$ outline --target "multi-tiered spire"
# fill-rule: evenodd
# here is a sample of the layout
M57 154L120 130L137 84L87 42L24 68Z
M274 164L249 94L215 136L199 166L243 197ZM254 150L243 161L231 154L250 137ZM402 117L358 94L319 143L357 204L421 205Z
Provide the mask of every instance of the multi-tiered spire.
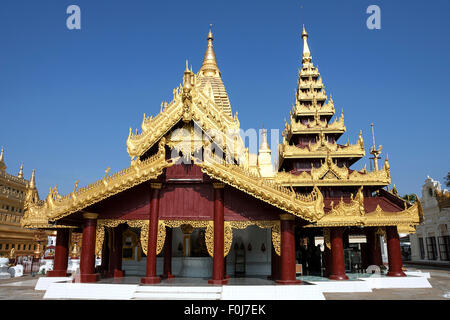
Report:
M340 171L340 174L331 174L326 177L330 179L337 179L344 176L349 177L349 167L365 155L364 143L361 131L356 144L338 144L337 141L346 130L344 122L344 114L342 109L340 117L336 116L334 121L330 121L336 113L332 97L328 98L319 70L314 66L308 42L308 33L303 25L301 36L303 41L302 64L298 74L298 80L295 98L295 103L290 114L290 122L285 122L285 130L283 134L283 141L279 149L279 171L289 172L297 176L296 180L300 180L300 173L305 180L311 179L312 172L319 168L325 173L327 168L334 172ZM387 171L383 177L377 177L379 184L386 184L389 175ZM367 176L364 168L359 174ZM280 174L279 177L286 180L286 176ZM354 172L353 177L358 174ZM314 173L315 178L319 176ZM292 178L287 179L292 182Z
M216 56L213 47L213 43L214 37L211 29L212 25L210 26L207 38L208 42L202 65L199 71L198 75L200 82L200 88L204 88L210 86L212 91L213 97L215 102L224 112L227 116L232 117L232 113L229 99L225 87L221 78L221 73L218 67Z

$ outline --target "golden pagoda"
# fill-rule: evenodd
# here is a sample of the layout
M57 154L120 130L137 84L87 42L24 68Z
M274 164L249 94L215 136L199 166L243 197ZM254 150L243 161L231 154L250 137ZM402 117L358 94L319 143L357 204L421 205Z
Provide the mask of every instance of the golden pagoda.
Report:
M24 205L27 188L37 191L35 188L35 171L34 168L30 180L25 179L23 173L23 165L21 165L18 174L14 175L6 172L7 167L5 163L5 157L4 148L2 147L0 153L0 256L7 256L13 258L20 256L25 256L32 255L37 248L39 248L39 244L35 239L35 232L31 230L21 227L21 221L25 211Z

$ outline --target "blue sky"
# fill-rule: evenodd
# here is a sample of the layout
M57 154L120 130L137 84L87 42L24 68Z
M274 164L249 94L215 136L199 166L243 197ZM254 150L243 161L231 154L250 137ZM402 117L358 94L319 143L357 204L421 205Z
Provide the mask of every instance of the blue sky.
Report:
M358 133L362 130L367 152L371 143L370 122L375 124L376 143L383 145L382 157L389 153L392 179L400 193L418 193L427 175L441 181L450 169L449 97L450 51L448 16L450 1L311 1L182 1L106 0L36 1L4 0L0 8L0 146L4 146L8 172L16 174L22 161L27 178L36 167L38 188L42 199L46 196L50 187L57 184L61 194L71 192L76 179L80 179L79 187L103 177L107 166L114 172L130 165L125 143L130 126L139 128L143 113L156 115L159 111L161 100L171 101L173 88L181 82L186 58L196 72L201 66L209 23L213 24L215 52L232 105L233 112L238 111L241 128L279 128L281 132L294 100L298 69L301 63L301 24L306 24L314 64L318 65L328 94L332 93L337 113L344 109L347 131L338 142L356 142ZM68 30L66 26L66 7L76 3L81 9L81 30ZM381 7L381 30L369 30L366 26L366 9L371 3ZM352 167L358 169L369 163L367 156Z

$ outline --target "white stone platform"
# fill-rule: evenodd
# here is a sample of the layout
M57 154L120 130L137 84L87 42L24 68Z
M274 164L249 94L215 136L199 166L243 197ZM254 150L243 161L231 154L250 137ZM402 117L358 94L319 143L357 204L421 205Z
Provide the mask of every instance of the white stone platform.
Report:
M427 278L428 273L420 273L416 275L409 275L405 277L390 277L375 275L368 276L342 281L333 281L324 279L324 281L305 281L300 285L278 285L271 281L263 278L231 278L228 284L223 286L208 285L207 278L176 278L169 281L164 279L160 284L149 286L140 286L140 277L125 277L119 280L103 279L96 283L81 283L63 282L68 278L61 278L60 282L42 280L35 289L47 287L44 299L134 299L161 300L325 300L324 293L339 292L370 292L374 289L391 288L432 288Z

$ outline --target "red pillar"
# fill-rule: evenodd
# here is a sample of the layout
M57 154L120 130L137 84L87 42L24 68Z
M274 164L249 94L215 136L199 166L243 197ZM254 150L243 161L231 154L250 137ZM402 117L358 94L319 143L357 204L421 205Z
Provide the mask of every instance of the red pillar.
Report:
M151 183L151 194L150 192L151 199L149 228L148 239L147 259L146 266L146 277L141 278L141 284L155 284L160 283L160 278L156 274L156 252L157 248L158 226L159 204L159 198L160 192L162 185L161 183Z
M402 258L399 237L396 226L387 226L386 229L387 246L388 252L388 256L389 270L387 276L399 277L403 277L407 275L402 271L403 264L402 263Z
M97 220L98 214L94 213L84 213L83 216L84 220L82 240L82 245L80 263L80 282L84 283L95 282L99 280L99 274L94 274L95 262L95 252L96 234L96 230Z
M228 281L228 279L224 279L224 183L213 183L214 193L214 245L213 268L213 274L212 279L208 280L208 284L226 284Z
M122 269L122 248L123 242L122 237L123 229L123 225L119 225L113 229L111 233L112 237L112 247L110 251L109 258L109 274L116 278L120 278L124 276L124 273Z
M276 280L276 283L286 285L298 284L302 282L296 279L296 272L295 247L294 226L294 222L295 216L288 214L280 214L281 226L281 258L280 256L281 271L279 279Z
M345 273L345 266L343 244L343 227L331 227L330 230L331 255L331 274L328 279L335 280L349 280Z
M379 266L383 265L381 250L381 246L379 237L376 233L377 228L375 227L367 227L365 230L366 233L368 261L369 265L375 265Z
M48 277L67 277L68 258L69 244L70 229L59 229L57 232L55 251L54 266L52 271L48 271L47 274Z
M172 263L172 228L166 227L166 235L163 252L164 252L164 269L163 274L161 277L165 279L171 279L175 277L172 273L171 265Z

